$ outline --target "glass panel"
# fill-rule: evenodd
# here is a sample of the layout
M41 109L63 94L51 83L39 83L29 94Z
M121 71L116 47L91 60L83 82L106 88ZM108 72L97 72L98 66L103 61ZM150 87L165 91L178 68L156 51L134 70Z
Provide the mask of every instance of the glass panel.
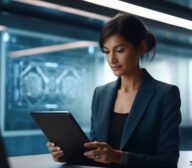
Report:
M8 30L4 30L1 37L2 41L1 50L1 97L5 97L1 101L1 129L3 134L6 138L6 143L9 144L9 155L20 155L47 152L45 145L46 139L36 125L30 115L30 112L39 111L70 111L76 119L85 133L89 136L91 109L91 99L96 83L100 83L96 79L98 78L103 79L102 75L95 69L103 69L103 58L101 56L96 43L92 41L85 41L71 38L51 36L34 32ZM18 151L16 143L21 145ZM36 143L38 150L33 149ZM30 146L27 150L25 145Z

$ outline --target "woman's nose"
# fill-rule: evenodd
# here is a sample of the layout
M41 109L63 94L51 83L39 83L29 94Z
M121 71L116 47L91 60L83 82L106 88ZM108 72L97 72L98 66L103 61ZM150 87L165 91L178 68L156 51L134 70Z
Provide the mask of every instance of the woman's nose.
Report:
M116 63L117 61L117 59L115 53L111 53L109 57L110 64L111 63Z

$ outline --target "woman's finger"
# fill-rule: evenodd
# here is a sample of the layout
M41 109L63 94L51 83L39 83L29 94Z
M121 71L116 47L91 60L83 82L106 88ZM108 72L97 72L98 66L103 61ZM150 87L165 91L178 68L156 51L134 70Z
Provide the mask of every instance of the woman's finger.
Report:
M59 161L64 154L58 154L57 156L53 157L55 161Z
M97 141L92 141L94 142L90 142L84 143L85 148L86 147L96 147L99 142Z
M61 148L57 146L53 147L48 147L48 150L51 152L61 151Z
M89 142L84 144L84 147L89 148L100 148L98 147L103 148L108 146L108 144L104 142L99 142L95 141L93 142Z
M63 151L55 151L57 152L53 152L51 153L54 158L56 158L61 155L61 156L64 155Z
M47 142L47 145L46 143L47 147L52 147L50 146L54 147L56 145L52 142Z
M101 150L101 148L97 148L96 150L92 150L90 151L84 152L84 155L88 157L89 158L93 158L93 159L97 156L98 156L102 155Z

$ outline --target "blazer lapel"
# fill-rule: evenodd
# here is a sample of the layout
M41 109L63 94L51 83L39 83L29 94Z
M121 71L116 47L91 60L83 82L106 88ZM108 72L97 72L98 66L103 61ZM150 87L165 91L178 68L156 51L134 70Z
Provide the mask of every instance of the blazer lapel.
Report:
M143 73L142 82L140 87L139 90L138 90L133 103L131 109L130 113L125 123L120 146L120 149L122 149L125 145L131 136L133 132L143 115L146 108L155 92L155 81L145 69L142 69Z

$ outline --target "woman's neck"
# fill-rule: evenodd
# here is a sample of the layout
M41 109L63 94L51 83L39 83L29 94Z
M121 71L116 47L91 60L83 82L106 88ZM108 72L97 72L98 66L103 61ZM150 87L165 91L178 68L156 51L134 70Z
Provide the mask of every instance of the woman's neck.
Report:
M121 76L121 84L120 89L125 92L130 92L134 90L137 90L138 89L140 85L142 80L142 76L143 74L141 69L140 68L136 68L138 69L135 69L131 72L128 74Z

